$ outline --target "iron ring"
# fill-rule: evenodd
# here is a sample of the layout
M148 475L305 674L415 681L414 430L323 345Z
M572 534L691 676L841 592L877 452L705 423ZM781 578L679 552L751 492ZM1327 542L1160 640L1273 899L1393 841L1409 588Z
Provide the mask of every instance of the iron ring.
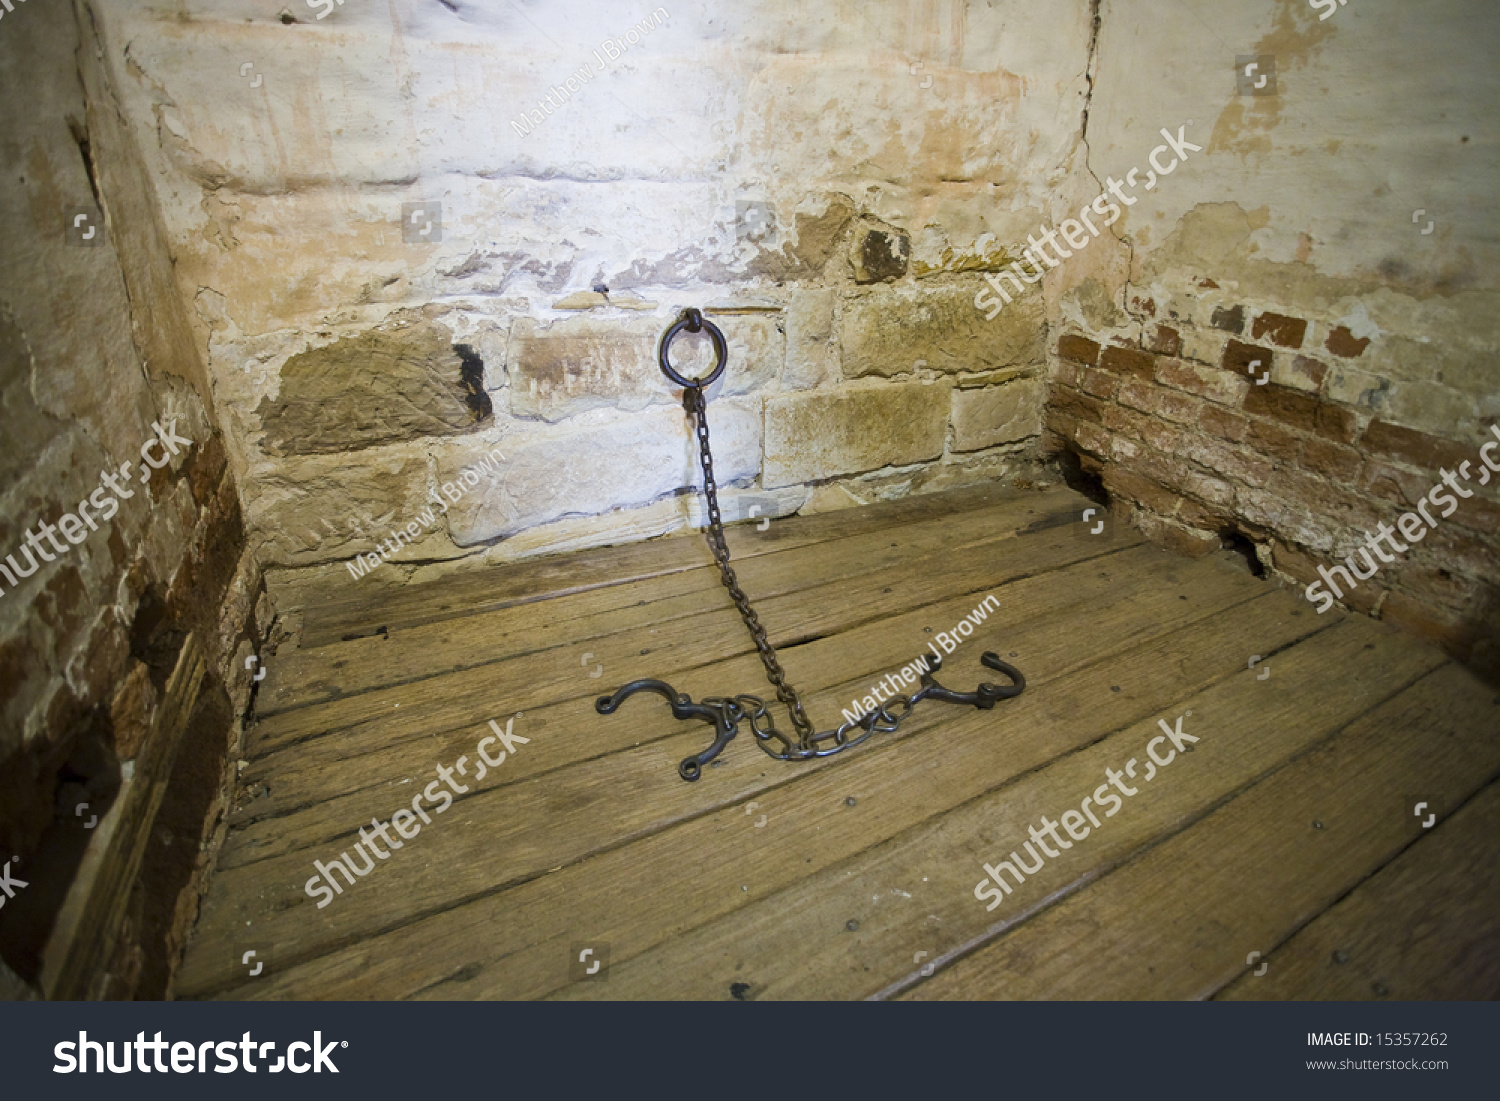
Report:
M717 326L702 316L698 310L689 308L684 310L682 315L663 335L659 348L659 364L665 375L676 384L685 388L706 387L718 379L727 365L727 346L723 335ZM685 378L671 364L668 355L670 343L683 328L694 332L706 330L712 342L717 362L709 375L699 379Z

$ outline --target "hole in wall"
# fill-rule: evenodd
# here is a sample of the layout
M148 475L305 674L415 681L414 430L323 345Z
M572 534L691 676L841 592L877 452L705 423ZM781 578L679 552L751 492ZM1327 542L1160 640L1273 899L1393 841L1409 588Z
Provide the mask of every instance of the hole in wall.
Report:
M1084 468L1082 458L1077 451L1067 450L1060 453L1056 460L1067 486L1098 504L1108 507L1110 503L1110 497L1100 475Z
M492 414L492 402L484 387L484 364L482 359L472 346L465 344L454 344L453 349L460 359L460 378L464 391L464 402L474 414L476 421L484 420Z
M1251 574L1258 578L1266 578L1267 571L1258 554L1258 545L1238 530L1229 530L1220 533L1221 541L1224 548L1244 560Z

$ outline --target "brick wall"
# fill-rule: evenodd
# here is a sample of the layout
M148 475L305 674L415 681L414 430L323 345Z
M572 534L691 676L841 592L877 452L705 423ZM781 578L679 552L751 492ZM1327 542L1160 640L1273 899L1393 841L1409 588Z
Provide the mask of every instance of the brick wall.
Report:
M1468 462L1470 493L1448 517L1432 504L1433 527L1403 554L1382 546L1393 559L1345 592L1345 606L1385 619L1441 643L1452 654L1493 676L1500 672L1500 589L1500 482L1485 475L1478 449L1491 435L1488 429L1437 435L1390 421L1337 382L1343 369L1359 374L1375 356L1369 339L1356 339L1346 327L1240 304L1198 310L1208 324L1194 324L1187 310L1156 322L1156 304L1134 300L1141 338L1064 331L1055 342L1044 447L1051 456L1072 453L1084 473L1099 478L1114 510L1153 539L1181 553L1199 555L1248 540L1262 568L1301 589L1320 580L1319 567L1340 563L1384 524L1393 528L1443 477Z
M158 217L93 44L66 3L20 7L4 19L0 95L28 109L8 113L0 130L0 158L15 171L0 197L0 232L8 275L0 289L0 557L11 576L0 575L0 855L27 885L0 906L0 990L23 997L38 977L41 952L94 834L86 823L103 819L154 722L186 634L196 634L212 667L171 776L137 775L138 782L169 784L111 963L93 993L116 997L161 993L184 918L179 905L203 870L203 847L227 791L226 757L249 699L250 675L242 664L263 633L253 609L262 594L261 573L248 552L238 495L204 371L184 319ZM111 512L94 499L87 528L80 521L93 492L128 460ZM139 452L158 425L169 426L175 452L151 449L159 468L147 471ZM65 551L27 544L43 523L61 524Z

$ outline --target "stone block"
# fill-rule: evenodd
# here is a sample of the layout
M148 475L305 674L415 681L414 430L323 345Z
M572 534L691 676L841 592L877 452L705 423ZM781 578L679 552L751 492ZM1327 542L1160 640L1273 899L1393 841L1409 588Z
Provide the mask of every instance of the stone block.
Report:
M786 361L782 381L783 389L802 390L837 381L840 376L840 350L834 338L834 316L835 292L827 288L806 288L795 291L787 307L786 322Z
M910 240L907 233L868 217L857 222L852 235L850 261L856 283L863 284L892 281L906 274L911 254Z
M953 392L952 422L954 431L953 446L954 451L971 451L1018 441L1040 434L1041 410L1045 396L1045 385L1038 380L1019 379L998 387L977 390L961 389Z
M843 390L835 393L804 393L768 398L765 413L765 461L763 485L769 488L932 459L943 453L950 404L951 384L914 382Z
M258 553L267 565L296 565L336 559L373 550L394 528L406 526L423 509L431 506L427 455L421 444L410 443L371 449L354 455L299 456L272 466L252 467L243 480L246 491L246 521L259 536Z
M445 517L452 542L461 547L490 542L563 517L586 516L650 502L683 487L702 485L696 443L681 407L662 407L631 414L588 414L587 422L511 433L503 441L448 448L436 458L436 479L462 491L457 501L450 501ZM722 486L758 473L761 431L758 399L711 402L708 413L716 479ZM497 445L504 458L490 469L482 470L483 457Z
M597 408L639 410L654 404L677 404L679 391L663 374L658 363L658 344L666 326L656 318L607 319L579 315L547 324L522 317L513 324L507 356L511 378L511 412L517 417L536 417L553 422ZM775 315L758 314L711 317L724 334L729 360L724 375L707 391L711 402L717 397L746 393L767 384L779 374L784 352L783 336ZM713 369L713 349L708 335L683 332L674 339L670 354L673 367L688 378L701 377Z
M846 377L891 376L913 372L919 363L930 370L952 373L1040 363L1045 359L1045 318L1042 297L1036 294L1014 302L990 323L974 307L975 282L943 287L881 285L844 299L840 328L844 370Z
M491 416L491 403L483 385L483 370L476 357L461 357L453 347L452 334L446 327L429 321L395 322L289 357L281 367L278 396L263 398L256 410L265 433L261 448L276 456L337 453L413 438L461 433Z

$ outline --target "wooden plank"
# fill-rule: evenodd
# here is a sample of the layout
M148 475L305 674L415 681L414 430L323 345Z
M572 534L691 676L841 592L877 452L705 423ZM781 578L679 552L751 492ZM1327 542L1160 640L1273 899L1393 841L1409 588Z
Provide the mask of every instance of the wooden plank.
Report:
M320 581L318 591L329 595L304 608L303 650L338 642L348 635L371 635L381 628L394 632L429 622L703 566L713 562L700 532L685 532L635 543L525 559L501 566L460 572L429 582L377 588L338 574ZM992 483L832 512L777 519L763 533L753 524L730 525L726 532L732 555L741 559L782 549L876 531L887 525L920 521L1025 498L1034 491Z
M39 984L48 1000L96 999L101 996L105 971L110 963L156 816L163 800L181 739L195 705L207 664L195 634L187 635L154 720L139 753L110 810L98 824L44 949Z
M733 606L714 566L708 566L414 627L387 637L375 636L276 657L257 696L257 713L262 719L293 708L390 687L646 625ZM751 557L735 565L741 584L758 601L834 582L931 554L1012 537L1033 522L1067 523L1077 509L1078 495L1064 488L988 508L968 510L955 516L893 526L838 541L813 543Z
M1081 888L1144 847L1194 821L1285 760L1331 734L1443 661L1441 654L1362 619L1336 625L1270 657L1274 680L1261 681L1245 668L1159 713L1025 775L852 859L631 959L612 954L609 986L580 982L560 992L566 997L726 999L733 983L744 983L748 997L844 999L872 997L898 979L909 980ZM1123 785L1135 791L1111 818L1099 808L1100 827L1076 821L1089 834L1060 848L993 911L974 896L985 863L1001 860L1028 840L1028 828L1073 807L1107 780L1107 769L1121 770ZM1174 759L1146 780L1147 744L1161 733L1158 718L1172 724L1185 713L1184 731L1202 740L1181 755L1163 741L1157 751ZM929 807L941 793L929 791L923 774L917 771L887 793ZM1168 697L1176 681L1175 669L1153 671ZM1343 675L1330 682L1328 668L1339 668Z
M610 671L610 681L622 681L697 667L754 649L752 642L732 604L726 601L695 616L676 618L459 671L442 677L379 689L278 714L250 731L250 756L366 723L379 722L388 737L407 737L441 732L492 718L501 699L509 712L599 692L600 683L581 675L585 651ZM835 584L755 602L773 644L779 649L820 631L838 629L911 606L911 593L898 593L888 580L878 596L852 604ZM1116 533L1095 543L1066 528L1051 528L1026 538L995 544L995 564L990 576L993 585L1140 541L1137 534ZM887 568L900 567L900 557L884 562ZM885 550L899 556L899 536L896 547Z
M1268 952L1400 851L1410 841L1408 794L1427 790L1458 803L1496 777L1500 763L1500 702L1472 674L1450 662L1204 819L908 991L912 998L1184 999L1208 997L1245 971L1250 952Z
M397 743L404 768L395 774L373 772L365 760L340 761L336 771L320 769L320 788L302 810L249 823L228 839L218 859L220 871L348 836L351 822L367 821L371 814L381 814L406 783L424 784L436 761L426 738ZM782 656L784 666L804 694L827 689L844 677L866 677L859 694L889 669L907 663L925 635L915 621L953 624L974 607L976 594L964 594L861 631L819 640L816 651L790 647ZM596 714L592 696L526 711L525 728L548 742L550 753L536 755L530 764L491 782L490 787L518 782L540 768L552 769L602 756L606 745L620 750L696 729L679 725L649 699L605 720ZM1007 636L1071 600L1076 604L1087 592L1102 597L1116 580L1135 581L1160 562L1159 556L1135 555L1124 564L1135 572L1119 572L1092 559L1066 580L1043 581L1011 593L1005 587ZM746 655L730 670L718 665L691 671L675 686L696 698L725 694L725 686L765 681L758 658ZM285 803L298 782L273 768L277 797ZM483 725L463 729L460 753L469 753L485 732ZM811 714L824 717L823 728L833 725L838 706L826 706ZM356 786L347 778L354 769L375 781ZM962 664L949 666L949 684L965 674ZM299 757L306 749L298 745L277 756ZM970 662L968 677L991 676ZM710 740L706 724L695 734L706 744Z
M1216 995L1222 1000L1443 1000L1500 998L1500 825L1500 784L1492 783L1449 817L1443 818L1392 861L1266 956L1267 972L1259 977L1249 970Z
M1095 739L1144 705L1151 714L1162 702L1136 693L1143 669L1167 663L1188 682L1222 676L1229 644L1218 637L1146 641L1239 602L1275 599L1251 623L1269 636L1300 637L1322 625L1293 602L1215 558L1187 564L1155 550L1162 563L1154 584L1119 586L1129 597L1096 599L1002 630L1000 648L1022 653L1029 679L1028 693L993 712L919 709L899 733L845 758L790 768L737 756L703 785L662 786L662 776L688 744L659 743L519 786L537 793L516 798L506 788L483 819L493 830L453 836L432 859L452 876L470 868L471 886L449 880L439 909L461 901L466 890L477 901L421 921L419 892L432 889L415 883L364 905L370 913L339 916L339 931L314 927L329 920L290 900L251 897L294 874L263 875L218 917L206 951L190 953L184 990L201 995L244 981L221 960L243 920L279 920L278 942L295 946L277 978L236 992L245 996L281 996L290 989L326 996L404 996L431 985L456 958L468 964L462 986L432 986L438 997L537 996L566 983L566 937L579 931L570 914L612 914L647 938L668 936L681 928L683 898L690 913L707 917L744 903L740 884L753 884L756 895L788 884L943 809L890 800L855 835L832 830L827 818L842 812L844 794L897 782L911 760L942 775L957 803L988 784L984 778L1005 767L1030 768L1076 743ZM794 782L822 791L805 825L779 834L776 846L746 844L747 821L739 802ZM590 823L612 818L604 849L592 860L579 844ZM694 820L621 849L621 842L672 821ZM581 861L497 895L506 881ZM644 862L661 876L643 891L636 871ZM823 696L825 709L855 690L851 683ZM332 956L299 968L296 957ZM1233 640L1233 665L1244 641ZM380 937L380 920L396 931ZM967 645L991 645L978 636Z
M370 787L393 776L372 762L353 763L362 755L397 749L406 757L416 752L424 763L434 739L446 742L460 732L467 743L472 722L417 738L394 734L386 724L375 723L254 755L240 780L256 796L236 809L231 820L237 825L289 812L310 803ZM995 616L1003 620L1012 614L1006 585L988 586L997 579L994 547L986 544L942 554L941 570L923 567L922 562L877 571L855 581L806 593L797 608L804 637L819 638L837 633L858 618L904 614L920 603L929 604L959 595L993 591L1005 602ZM595 729L600 725L592 709L595 695L614 686L623 676L606 679L594 651L585 651L593 666L568 667L572 678L588 696L579 695L556 705L571 723L561 729ZM719 662L696 662L689 671L710 695L722 694L724 685L763 686L748 690L769 692L757 656L748 655ZM829 648L819 647L796 654L794 683L802 690L829 686L831 670L825 671L818 660ZM911 635L897 665L904 664L925 646L933 631L951 628L954 620L936 619ZM569 739L577 759L601 753L592 739ZM513 691L502 665L494 678L496 696ZM624 731L618 715L603 735L617 744ZM1115 568L1112 557L1086 559L1101 563L1089 576ZM862 669L839 664L840 676L857 675ZM1143 572L1147 559L1130 557L1127 562ZM894 660L881 652L867 659L876 663ZM749 650L749 635L742 632L741 652ZM529 711L535 718L547 712L534 706ZM404 779L408 765L394 775Z

